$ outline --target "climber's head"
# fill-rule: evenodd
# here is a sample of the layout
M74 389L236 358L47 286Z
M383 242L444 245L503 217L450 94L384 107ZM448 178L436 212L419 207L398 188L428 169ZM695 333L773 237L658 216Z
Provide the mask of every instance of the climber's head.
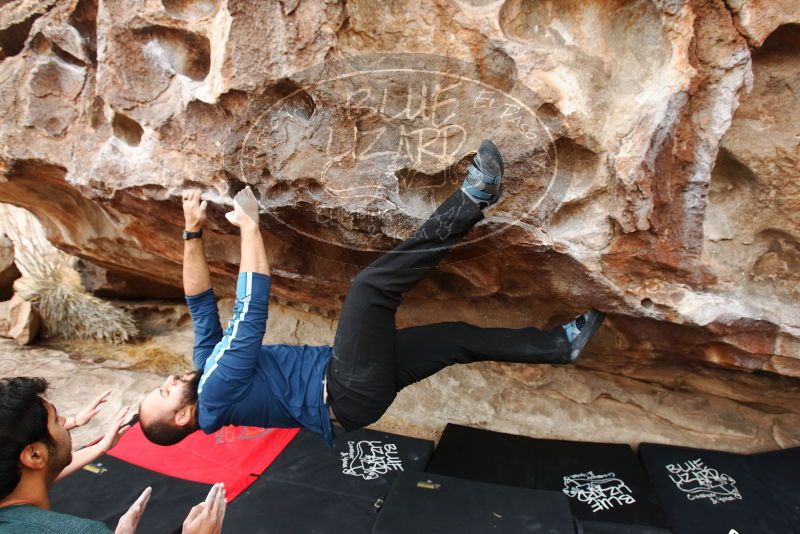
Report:
M165 381L163 385L150 392L142 401L139 408L139 420L144 434L151 442L161 445L171 445L179 442L198 428L196 417L198 389L201 374L198 370L180 375L170 375Z

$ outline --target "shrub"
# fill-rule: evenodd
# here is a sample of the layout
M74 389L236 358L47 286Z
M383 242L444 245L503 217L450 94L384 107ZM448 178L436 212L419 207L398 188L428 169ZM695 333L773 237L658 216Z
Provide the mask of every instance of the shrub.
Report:
M47 241L41 226L32 214L23 209L0 205L0 219L3 223L3 230L15 244L15 261L24 276L14 284L18 294L33 304L42 317L45 336L69 339L89 339L113 343L124 343L138 335L138 327L129 313L86 292L81 284L79 274L71 267L72 257L57 249Z

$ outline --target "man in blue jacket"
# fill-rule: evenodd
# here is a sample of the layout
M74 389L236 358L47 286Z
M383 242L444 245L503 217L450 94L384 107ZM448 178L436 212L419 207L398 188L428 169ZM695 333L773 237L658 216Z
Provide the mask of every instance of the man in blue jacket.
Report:
M139 415L143 431L151 441L164 445L174 444L199 428L209 434L228 424L280 428L305 427L321 436L329 446L333 443L332 416L349 432L379 420L400 390L453 364L486 361L533 363L573 363L605 317L594 309L553 330L482 328L457 321L396 330L395 315L403 294L413 288L484 215L483 210L497 202L502 193L503 160L493 142L484 141L470 166L462 187L445 200L415 234L367 266L353 281L344 302L333 346L262 345L266 324L271 277L260 229L258 204L249 186L237 194L226 218L241 230L241 258L233 317L222 332L202 240L202 227L205 221L206 201L200 201L200 191L185 192L182 200L185 215L183 281L195 334L193 359L196 370L179 376L169 376L163 385L149 393L141 403Z

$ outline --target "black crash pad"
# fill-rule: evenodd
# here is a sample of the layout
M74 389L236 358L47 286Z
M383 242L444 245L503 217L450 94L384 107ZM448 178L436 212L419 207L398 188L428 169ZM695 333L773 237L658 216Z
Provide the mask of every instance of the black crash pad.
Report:
M575 527L566 496L560 493L478 482L428 473L415 473L407 472L397 477L374 526L373 534L411 534L415 533L436 534L481 534L492 532L507 534L575 534Z
M225 532L256 534L271 533L279 534L369 533L385 496L396 476L406 471L421 471L427 463L433 450L433 442L364 429L348 433L338 430L334 448L328 448L318 436L306 430L301 431L257 481L238 497L228 508L225 519Z
M54 511L104 522L113 532L121 515L126 512L147 486L153 487L151 496L136 532L169 534L180 532L184 520L192 507L205 499L212 485L176 478L134 465L105 454L96 461L53 485L50 492L51 507Z
M779 455L762 457L692 448L644 443L639 447L639 455L673 531L677 534L729 534L734 531L740 534L780 534L800 531L800 525L776 498L784 491L798 492L797 473L780 472L782 466L797 465L797 459ZM780 481L770 483L770 478Z
M800 447L750 455L749 460L751 468L759 478L763 488L763 493L769 496L769 500L781 516L785 518L787 522L795 526L796 530L800 531Z
M666 532L666 522L635 453L626 445L539 439L448 424L428 466L427 472L485 482L561 492L568 496L573 514L583 525L587 532L619 532L623 534L657 534Z

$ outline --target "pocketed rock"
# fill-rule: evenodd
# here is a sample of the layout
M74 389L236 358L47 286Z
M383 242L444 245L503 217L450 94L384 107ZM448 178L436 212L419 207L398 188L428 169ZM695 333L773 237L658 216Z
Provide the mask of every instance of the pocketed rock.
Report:
M506 194L450 256L406 298L397 320L405 326L462 319L482 326L551 327L592 306L608 313L608 320L586 352L586 359L711 366L800 377L800 336L797 114L797 0L497 0L403 0L377 9L372 0L277 2L254 0L99 3L95 0L18 0L0 8L0 200L28 208L43 222L52 243L98 267L91 282L103 296L180 296L183 228L181 193L185 187L202 187L209 202L205 242L216 291L221 297L233 294L239 259L239 233L223 218L239 188L251 184L259 199L276 298L326 317L336 317L353 276L378 254L412 233L438 202L457 187L481 138L493 138L506 158Z

